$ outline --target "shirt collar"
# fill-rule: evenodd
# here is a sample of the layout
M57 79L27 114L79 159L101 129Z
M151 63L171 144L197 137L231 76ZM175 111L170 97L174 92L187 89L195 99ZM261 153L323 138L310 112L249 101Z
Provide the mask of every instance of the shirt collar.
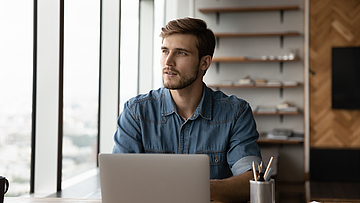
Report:
M195 113L189 118L193 120L196 119L199 115L201 116L205 119L211 120L212 116L212 99L210 90L203 82L203 91L202 98L195 112ZM176 106L173 100L169 89L164 88L164 95L162 105L162 115L165 116L169 115L173 113L177 112L176 107Z

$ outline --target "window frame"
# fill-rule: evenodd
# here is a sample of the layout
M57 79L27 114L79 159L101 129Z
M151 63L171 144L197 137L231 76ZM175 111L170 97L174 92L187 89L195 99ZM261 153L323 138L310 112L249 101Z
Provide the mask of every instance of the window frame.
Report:
M64 0L33 0L34 5L33 62L33 91L32 102L31 157L30 193L44 195L48 195L61 191L62 180L61 176L62 172L62 145L63 131L62 127L63 115L63 64L64 34ZM100 31L99 76L98 141L98 153L110 153L113 146L113 142L108 135L112 135L116 126L116 120L119 114L119 85L120 51L120 13L121 3L117 0L100 0Z

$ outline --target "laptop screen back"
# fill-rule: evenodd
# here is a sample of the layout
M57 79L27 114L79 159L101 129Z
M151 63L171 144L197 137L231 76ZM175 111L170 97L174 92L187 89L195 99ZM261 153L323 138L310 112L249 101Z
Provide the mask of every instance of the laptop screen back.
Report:
M171 154L99 154L100 172L100 178L102 198L102 203L170 203L210 203L210 180L209 159L207 155Z

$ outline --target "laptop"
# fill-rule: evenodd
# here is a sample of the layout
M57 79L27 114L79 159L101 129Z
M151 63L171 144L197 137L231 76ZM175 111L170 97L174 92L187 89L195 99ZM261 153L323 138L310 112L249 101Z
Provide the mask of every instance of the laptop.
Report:
M209 159L207 155L191 154L99 154L100 181L101 189L102 203L210 203L210 178Z

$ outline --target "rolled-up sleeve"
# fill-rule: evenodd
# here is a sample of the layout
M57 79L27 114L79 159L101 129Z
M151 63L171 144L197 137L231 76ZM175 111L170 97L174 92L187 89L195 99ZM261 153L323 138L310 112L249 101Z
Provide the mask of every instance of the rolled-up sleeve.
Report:
M251 108L247 102L239 113L239 116L235 123L233 127L232 134L230 142L230 148L227 154L228 163L234 176L238 175L252 169L252 164L253 160L258 165L261 161L261 155L260 148L257 143L259 136L256 127L256 123L253 116Z

